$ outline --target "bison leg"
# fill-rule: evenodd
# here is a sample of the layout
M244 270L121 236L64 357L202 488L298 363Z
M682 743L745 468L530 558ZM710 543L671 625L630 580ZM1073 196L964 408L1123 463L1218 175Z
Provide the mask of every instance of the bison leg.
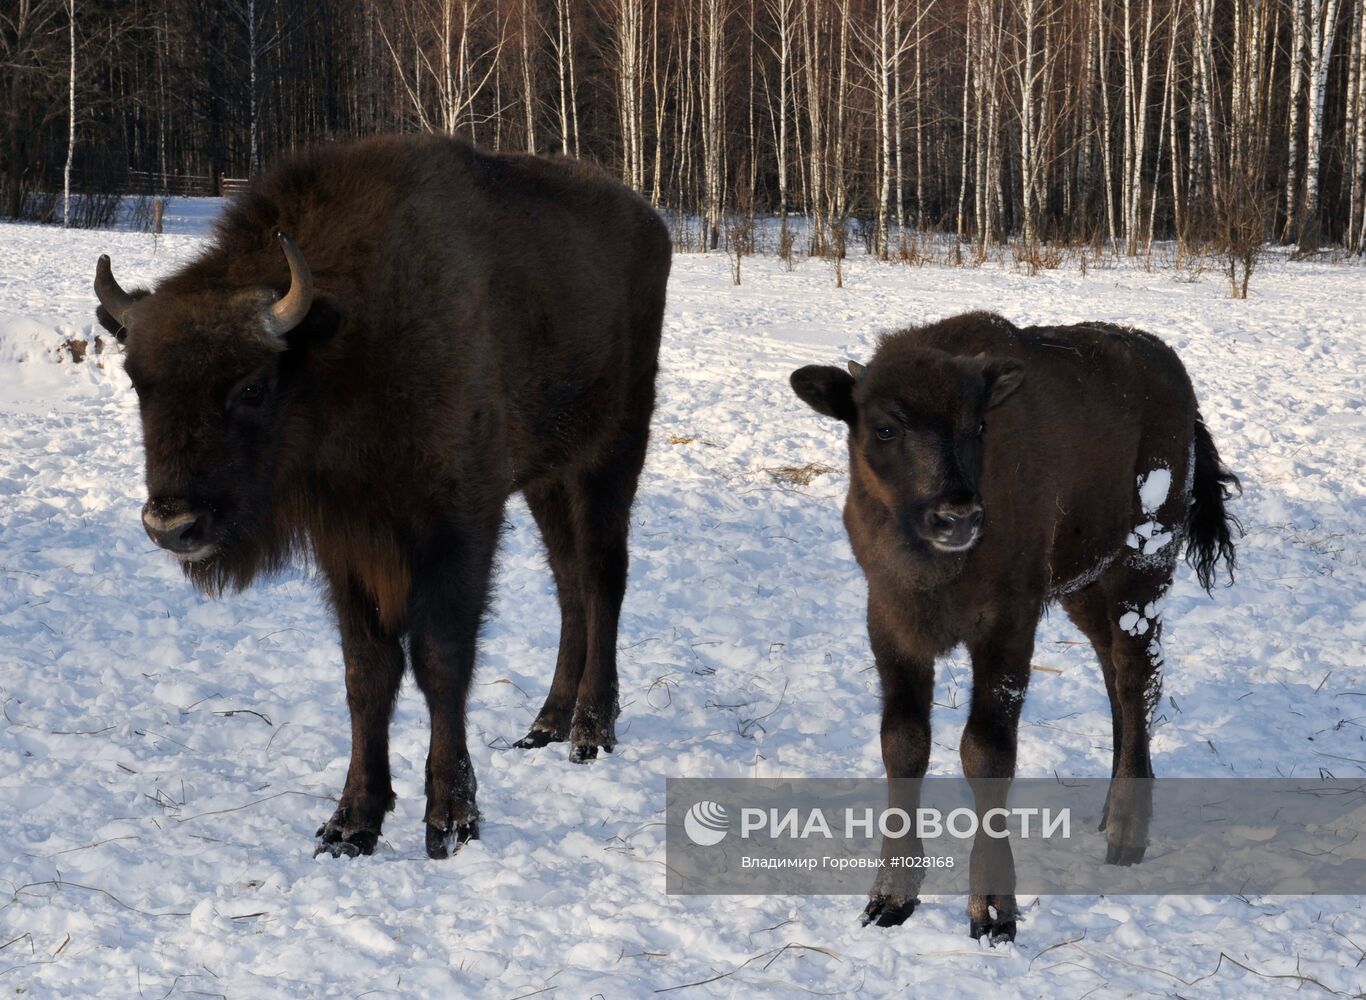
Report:
M579 559L587 623L585 664L578 688L570 733L571 760L579 763L596 758L599 748L611 753L616 746L615 723L618 713L617 641L619 617L627 582L629 517L648 440L648 408L643 419L609 452L611 459L584 476L575 508L579 516L580 544Z
M1018 724L1027 689L1037 616L1025 614L1004 623L969 645L973 666L973 685L971 705L960 748L963 769L973 791L978 818L990 810L1004 808L1015 771ZM971 937L987 936L992 943L1015 938L1018 909L1014 892L1016 876L1010 840L990 837L980 825L970 855L970 893L968 907Z
M445 858L479 834L479 815L476 805L476 780L466 741L465 722L467 696L474 669L478 634L487 602L498 528L495 521L482 530L461 528L441 531L423 547L428 557L420 561L414 574L410 650L415 679L427 702L431 721L430 747L426 765L426 847L429 858Z
M1161 693L1161 622L1158 607L1170 583L1171 569L1119 569L1115 577L1104 581L1111 600L1109 610L1114 681L1111 699L1112 718L1117 722L1120 737L1112 779L1106 801L1103 826L1107 835L1107 863L1119 865L1139 864L1145 855L1152 808L1152 768L1150 754L1150 727Z
M571 494L561 482L547 485L528 487L525 498L542 534L555 583L562 616L559 651L554 675L547 698L528 734L515 745L521 748L536 748L568 738L586 657L587 621L579 561L579 549Z
M1121 715L1117 709L1118 701L1114 663L1110 603L1099 583L1093 584L1064 600L1062 604L1069 617L1090 641L1100 663L1107 695L1112 708L1112 779L1118 772L1124 736L1121 726ZM1106 810L1102 814L1100 830L1106 829Z
M389 725L404 669L404 655L397 635L382 628L372 600L354 580L334 580L331 590L338 618L346 671L347 699L352 723L352 752L345 786L338 806L331 818L316 832L319 842L315 852L349 857L372 854L382 828L383 817L394 805L388 753Z
M874 606L870 605L869 616L870 641L880 677L882 694L881 748L888 781L888 809L902 809L914 817L919 806L920 784L928 767L930 754L931 710L934 676L934 657L909 655L898 649L891 637L879 624ZM896 838L884 838L882 846L883 865L873 886L861 920L864 926L892 927L903 923L916 909L925 869L896 863L903 857L917 857L924 852L919 837Z

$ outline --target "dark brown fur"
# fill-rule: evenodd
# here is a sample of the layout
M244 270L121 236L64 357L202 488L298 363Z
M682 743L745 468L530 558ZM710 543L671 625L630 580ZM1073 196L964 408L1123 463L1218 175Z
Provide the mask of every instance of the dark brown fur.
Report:
M434 857L477 832L475 785L463 734L465 704L505 501L520 489L543 533L563 612L561 648L549 696L524 745L570 739L572 759L585 760L615 745L617 619L626 581L628 517L647 444L670 252L667 230L646 203L599 170L571 160L485 153L462 141L433 137L389 137L318 149L265 174L228 207L210 246L126 314L127 371L139 391L150 503L211 512L217 552L184 568L195 584L210 593L243 586L298 554L312 556L325 579L341 633L353 735L352 761L339 807L319 836L333 853L370 853L392 802L387 745L389 719L407 658L432 712L432 742L427 768L427 848ZM312 271L316 292L311 311L278 354L257 337L262 307L291 285L276 231L292 235Z
M1143 614L1169 588L1183 540L1206 588L1219 557L1232 569L1231 519L1223 502L1238 480L1220 464L1184 368L1172 351L1148 333L1101 324L1018 329L997 315L971 314L886 336L858 378L836 368L813 366L792 373L793 390L814 409L847 422L852 480L844 517L853 550L869 582L868 628L883 690L882 750L889 780L923 778L930 756L930 706L935 658L965 644L973 661L973 695L960 751L966 777L989 780L976 786L980 811L1004 804L1004 786L1014 773L1017 731L1038 620L1048 603L1058 601L1096 647L1114 720L1112 776L1124 780L1111 785L1106 821L1110 863L1133 864L1143 857L1151 808L1149 726L1160 690L1160 618ZM915 908L922 869L896 867L875 884L865 918L885 926L902 922ZM1012 939L1016 922L1015 897L1014 893L970 896L971 933ZM972 868L1014 874L1008 842L978 835ZM1170 471L1171 487L1155 512L1143 511L1137 481L1158 468ZM1134 531L1151 520L1168 537L1149 543ZM957 522L970 515L983 518L975 544ZM942 551L934 543L948 537L960 551Z

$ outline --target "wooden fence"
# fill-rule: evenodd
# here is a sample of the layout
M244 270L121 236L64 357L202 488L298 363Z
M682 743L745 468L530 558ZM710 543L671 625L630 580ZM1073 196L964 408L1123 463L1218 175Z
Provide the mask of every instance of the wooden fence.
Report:
M217 196L230 197L249 185L250 178L235 178L226 176L170 174L133 170L128 172L126 193L134 195L165 195L175 197L208 197Z

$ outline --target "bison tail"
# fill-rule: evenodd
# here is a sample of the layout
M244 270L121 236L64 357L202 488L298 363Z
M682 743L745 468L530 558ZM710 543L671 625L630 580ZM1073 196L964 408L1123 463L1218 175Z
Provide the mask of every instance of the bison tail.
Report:
M1238 477L1221 462L1213 440L1202 418L1197 411L1194 429L1194 473L1191 501L1186 518L1187 560L1195 570L1201 586L1208 592L1212 592L1216 564L1222 559L1231 585L1236 561L1233 537L1234 530L1240 538L1243 533L1240 521L1226 509L1226 500L1243 492Z

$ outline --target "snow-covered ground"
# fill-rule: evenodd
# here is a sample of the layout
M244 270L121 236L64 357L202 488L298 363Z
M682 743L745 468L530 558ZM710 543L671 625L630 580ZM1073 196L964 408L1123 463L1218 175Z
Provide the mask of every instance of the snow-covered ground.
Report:
M343 783L349 739L339 649L315 582L299 571L216 604L196 594L141 531L141 454L135 401L114 353L58 361L60 343L94 338L90 283L97 254L109 251L126 287L151 281L193 252L200 238L0 226L0 991L27 996L640 996L671 988L678 996L853 995L1199 996L1366 991L1366 919L1360 897L1028 897L1017 943L991 949L967 939L963 897L932 897L902 929L860 928L861 899L846 897L668 897L664 892L664 779L669 776L880 776L877 687L863 628L864 588L839 521L846 480L841 429L803 407L786 385L794 366L868 355L878 330L971 309L994 308L1017 322L1104 320L1138 324L1167 338L1188 364L1217 444L1246 486L1238 585L1206 597L1183 566L1168 607L1166 689L1153 751L1159 776L1366 775L1366 485L1366 270L1355 264L1268 262L1246 302L1230 300L1223 276L1072 263L1030 279L1005 266L917 269L850 260L839 291L828 263L748 260L738 289L723 254L675 257L653 444L633 521L633 568L620 636L623 708L620 751L583 768L569 764L564 746L513 751L543 697L553 666L559 620L538 540L524 507L513 504L471 709L471 738L484 813L483 839L447 862L428 861L421 842L426 721L420 695L405 685L393 732L397 808L372 859L313 859L313 834ZM1042 623L1021 739L1021 775L1097 775L1109 767L1109 715L1098 666L1063 614ZM932 771L953 774L968 694L963 657L940 664ZM813 463L834 467L804 487L774 478L773 470Z

